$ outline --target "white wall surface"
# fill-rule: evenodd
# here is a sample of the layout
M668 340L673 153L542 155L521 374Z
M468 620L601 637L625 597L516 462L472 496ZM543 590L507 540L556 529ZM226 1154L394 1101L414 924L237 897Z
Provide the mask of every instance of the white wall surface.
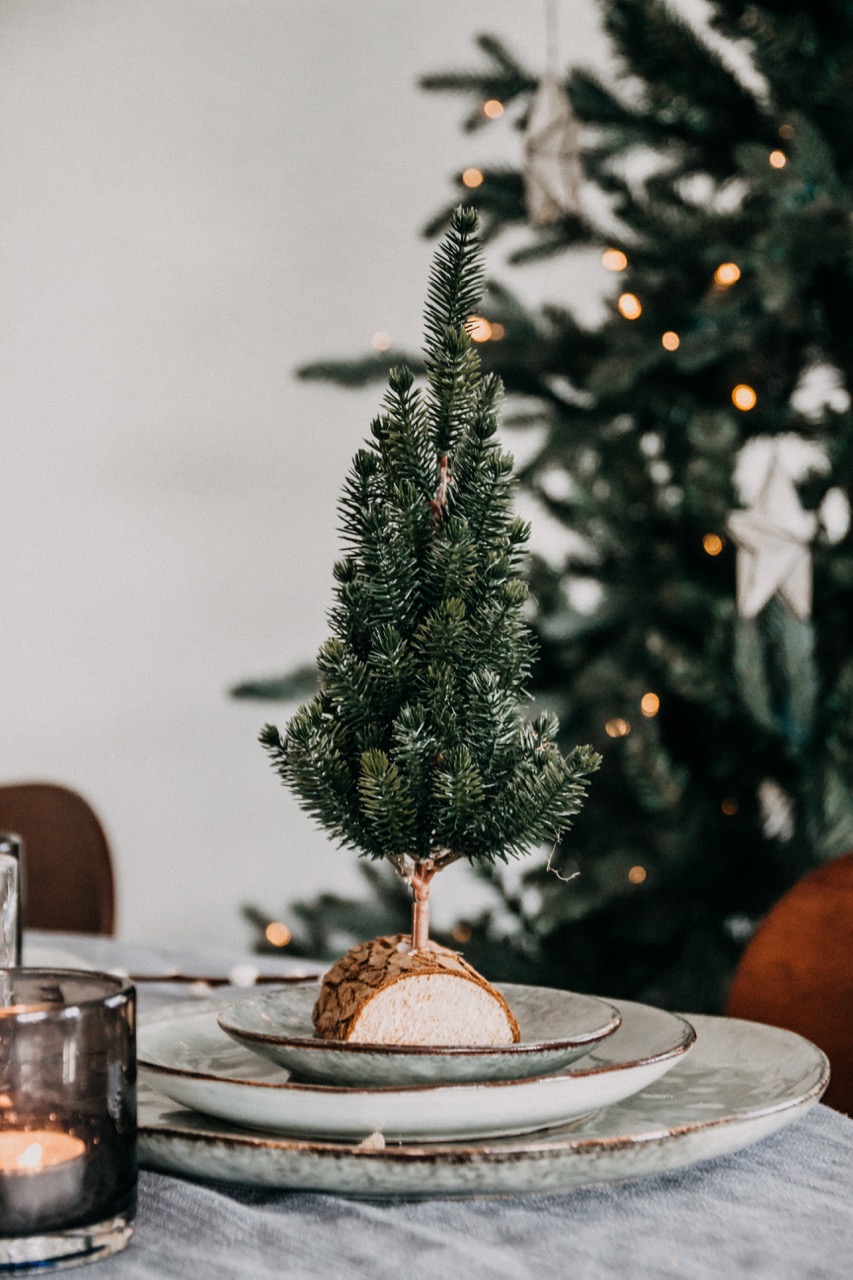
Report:
M266 716L284 721L287 709L230 701L225 690L241 677L278 672L312 656L325 635L336 541L334 506L343 475L379 401L378 386L355 394L293 380L293 367L315 356L365 351L375 330L389 330L402 346L416 347L431 247L418 236L422 223L450 197L450 174L468 164L518 155L519 136L504 123L471 139L458 130L462 103L418 91L419 73L478 61L469 38L481 29L501 33L536 67L544 61L542 5L531 0L371 0L0 0L0 664L0 780L59 780L86 793L104 819L118 865L120 934L132 942L243 945L248 937L238 906L249 899L277 911L295 897L358 886L354 854L333 849L277 783L255 738ZM562 52L567 60L602 60L592 0L562 0ZM517 284L557 298L597 288L588 261L520 272ZM436 896L459 907L467 872L455 867ZM489 268L501 275L501 249L494 249Z

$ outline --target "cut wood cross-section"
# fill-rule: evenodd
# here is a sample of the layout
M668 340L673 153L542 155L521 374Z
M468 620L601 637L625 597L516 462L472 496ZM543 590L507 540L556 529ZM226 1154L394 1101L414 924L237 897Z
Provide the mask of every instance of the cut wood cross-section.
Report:
M373 939L356 945L326 973L312 1016L318 1037L356 1043L482 1047L517 1043L520 1038L519 1026L503 996L457 953L432 941L412 951L410 935L398 934Z

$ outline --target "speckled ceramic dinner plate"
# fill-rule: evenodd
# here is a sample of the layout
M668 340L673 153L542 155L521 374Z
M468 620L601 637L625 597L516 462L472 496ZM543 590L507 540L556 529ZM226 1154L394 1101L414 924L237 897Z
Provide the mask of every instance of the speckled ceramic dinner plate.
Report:
M582 1186L662 1172L734 1152L798 1120L818 1101L830 1077L826 1058L816 1047L791 1032L736 1020L687 1015L697 1030L697 1044L664 1078L634 1096L573 1125L523 1137L500 1138L461 1143L387 1145L383 1148L259 1135L180 1109L143 1087L139 1115L139 1157L145 1167L191 1177L283 1189L315 1190L362 1198L424 1198L559 1192Z
M386 1141L428 1141L462 1139L526 1132L557 1124L623 1099L663 1076L691 1047L695 1033L686 1021L663 1011L631 1003L619 1030L573 1067L539 1079L398 1087L335 1087L294 1082L285 1071L226 1038L216 1023L216 1006L194 1013L169 1014L140 1028L138 1054L141 1067L151 1074L154 1086L174 1101L214 1117L259 1129L298 1136L358 1141L380 1131Z
M449 1047L360 1044L316 1038L310 1015L319 989L309 986L249 996L233 1003L219 1018L221 1028L233 1038L302 1079L335 1085L372 1086L508 1080L535 1077L562 1069L618 1029L621 1013L611 1004L597 998L554 989L511 984L498 984L519 1024L522 1039L516 1044L488 1047Z

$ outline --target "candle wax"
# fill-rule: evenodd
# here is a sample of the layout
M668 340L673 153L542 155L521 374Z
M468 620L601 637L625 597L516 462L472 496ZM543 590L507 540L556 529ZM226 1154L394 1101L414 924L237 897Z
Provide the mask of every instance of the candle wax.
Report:
M45 1130L1 1130L0 1135L0 1236L33 1234L46 1229L56 1229L79 1214L86 1168L86 1144L80 1139L59 1131Z

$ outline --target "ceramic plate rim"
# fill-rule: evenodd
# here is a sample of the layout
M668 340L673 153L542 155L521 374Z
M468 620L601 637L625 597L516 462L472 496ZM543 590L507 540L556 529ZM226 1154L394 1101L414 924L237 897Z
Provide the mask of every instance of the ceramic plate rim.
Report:
M658 1009L682 1025L680 1035L671 1047L653 1054L623 1062L574 1070L572 1063L556 1072L515 1079L446 1081L425 1083L358 1086L293 1081L268 1081L246 1080L153 1063L140 1051L138 1055L138 1065L148 1071L158 1075L214 1082L223 1085L289 1091L328 1092L338 1094L348 1093L405 1092L423 1092L441 1089L476 1089L515 1086L558 1080L568 1074L583 1078L640 1067L684 1056L696 1041L696 1030L685 1016ZM175 1007L159 1016L155 1015L146 1021L148 1028L171 1020L177 1015ZM194 1017L215 1016L215 1006L195 1011Z
M401 1045L343 1041L303 1036L288 1036L269 1033L246 1031L226 1021L226 1015L243 1001L232 1001L222 1011L217 1020L222 1030L238 1041L271 1044L277 1047L317 1050L329 1052L364 1053L376 1056L400 1055L449 1057L520 1056L527 1054L564 1051L584 1045L597 1043L618 1030L623 1018L617 1006L604 998L575 992L565 992L558 988L544 988L529 984L495 983L496 990L505 995L507 990L520 987L538 991L551 991L579 997L596 1003L611 1011L607 1022L591 1031L579 1033L567 1040L527 1041L506 1045L484 1046L465 1046ZM280 993L266 992L264 999Z
M336 1150L361 1159L388 1160L397 1163L414 1162L421 1159L444 1155L468 1161L485 1158L492 1161L524 1155L562 1155L570 1148L579 1152L589 1149L620 1146L628 1135L632 1144L675 1140L693 1133L724 1126L737 1125L789 1110L801 1110L819 1101L829 1081L830 1065L826 1054L810 1041L794 1032L786 1032L809 1044L821 1061L820 1076L806 1093L770 1104L760 1104L724 1116L695 1120L685 1124L667 1125L638 1134L605 1137L564 1135L562 1140L554 1141L553 1129L506 1137L486 1137L474 1144L468 1140L422 1143L389 1144L379 1151L346 1141L310 1139L250 1132L229 1132L225 1135L197 1131L190 1134L178 1127L162 1124L152 1127L140 1126L140 1132L153 1138L171 1137L211 1145L223 1142L244 1146L323 1153ZM508 1142L524 1144L523 1149L506 1147ZM731 1019L752 1025L763 1026L744 1019ZM674 1015L686 1022L689 1015ZM549 1131L552 1135L550 1142L545 1136ZM497 1140L501 1146L492 1145Z

